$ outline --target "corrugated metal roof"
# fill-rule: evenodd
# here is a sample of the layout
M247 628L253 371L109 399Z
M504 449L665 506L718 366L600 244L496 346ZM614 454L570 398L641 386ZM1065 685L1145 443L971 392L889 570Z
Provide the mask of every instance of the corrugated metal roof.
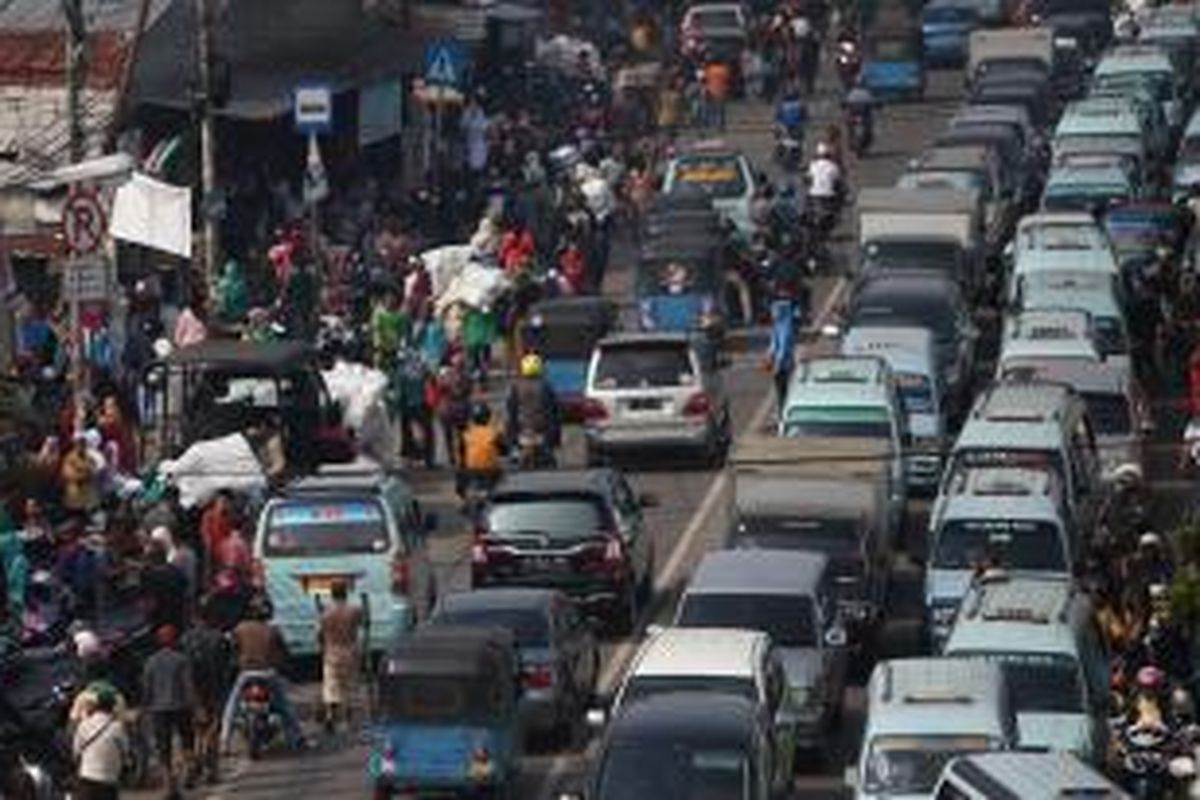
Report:
M19 32L61 30L66 24L60 3L49 0L0 0L0 29L9 32ZM91 31L131 32L135 28L140 0L81 0L87 28ZM173 0L151 0L150 18L152 22Z

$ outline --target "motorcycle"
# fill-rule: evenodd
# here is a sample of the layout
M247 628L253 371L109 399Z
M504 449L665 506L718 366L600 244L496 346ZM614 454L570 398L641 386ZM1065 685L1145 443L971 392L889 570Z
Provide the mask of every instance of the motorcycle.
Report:
M517 439L515 454L515 459L520 469L543 469L556 467L556 459L553 449L547 444L545 436L539 433L519 433Z
M857 42L848 38L842 38L836 43L835 62L838 75L844 90L848 91L856 82L862 65L862 56Z
M257 760L268 747L283 734L282 720L273 708L271 684L264 680L250 680L240 689L239 706L248 755L253 760Z
M867 120L865 111L859 108L852 107L847 109L846 116L847 137L852 151L857 158L862 158L867 152L872 144L873 132Z
M788 172L795 172L800 168L804 153L803 135L802 131L788 128L782 125L777 125L775 129L775 159L782 169Z
M1128 724L1117 731L1117 743L1123 782L1136 798L1156 798L1163 797L1167 787L1172 781L1169 771L1171 758L1170 747L1170 733L1168 728L1134 724Z

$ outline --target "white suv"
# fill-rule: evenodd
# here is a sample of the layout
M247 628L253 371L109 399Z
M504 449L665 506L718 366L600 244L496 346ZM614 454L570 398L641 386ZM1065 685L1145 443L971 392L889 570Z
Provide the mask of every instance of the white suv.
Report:
M656 332L652 333L625 333L604 338L595 346L587 374L583 409L588 464L599 465L613 457L653 451L665 454L685 450L712 464L722 463L731 440L730 409L723 383L710 358L704 358L699 341L685 333Z

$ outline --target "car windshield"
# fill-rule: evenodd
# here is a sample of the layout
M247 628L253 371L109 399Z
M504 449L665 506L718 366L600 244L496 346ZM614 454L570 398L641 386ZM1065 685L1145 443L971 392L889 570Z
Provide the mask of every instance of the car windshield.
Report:
M545 359L582 360L589 358L595 342L606 333L605 326L588 322L587 318L582 317L575 320L557 320L536 326L527 326L523 332L525 344L530 350L534 350Z
M668 741L638 739L616 742L607 749L599 775L597 800L754 800L757 796L752 758L740 750L687 745Z
M923 13L924 21L931 23L970 23L975 21L977 14L975 10L967 7L945 6L933 8L927 7Z
M890 415L887 408L882 406L860 406L814 407L794 406L787 409L782 430L784 436L795 438L808 437L843 437L890 438L892 431Z
M735 29L741 27L741 19L735 10L702 10L693 12L690 16L690 22L702 31L719 29Z
M908 414L930 414L934 412L934 398L930 378L922 374L906 372L896 372L894 376L904 411Z
M996 744L986 737L966 736L881 736L872 741L867 757L864 792L885 796L907 794L930 794L946 764L956 756L996 749Z
M683 692L710 692L718 694L739 696L754 702L758 702L758 693L754 680L748 676L744 677L712 675L634 675L627 683L622 695L621 702L626 703L658 695Z
M1132 414L1127 397L1123 394L1115 393L1083 392L1083 396L1091 422L1099 435L1129 435L1132 431Z
M341 555L383 553L388 549L390 542L383 506L373 500L329 499L322 498L310 500L287 500L273 506L267 519L264 552L268 557L305 557L323 555Z
M1087 251L1101 249L1104 245L1103 234L1093 226L1074 224L1044 224L1022 228L1018 242L1021 249L1033 250L1070 251Z
M1066 554L1063 548L1062 533L1058 525L1048 521L992 518L978 519L954 519L942 524L936 535L936 544L932 564L934 569L965 570L987 565L996 565L1017 570L1064 572L1066 568Z
M499 538L517 538L523 536L540 536L555 540L572 540L594 537L608 528L608 516L599 498L585 495L571 496L522 496L502 495L494 500L487 512L487 528L489 535Z
M1084 714L1083 694L1079 664L1075 659L1063 654L1039 653L956 652L951 655L983 658L1001 663L1016 712Z
M747 186L738 158L734 156L685 156L679 158L675 166L671 194L687 193L698 187L710 196L719 199L741 198L746 194Z
M472 720L485 721L493 718L504 708L504 696L498 681L453 676L401 675L384 674L380 679L379 696L380 709L384 720L418 721L424 723L462 724Z
M818 634L814 608L810 598L802 595L770 595L750 592L745 594L685 593L677 622L680 627L723 627L759 630L769 634L773 643L782 647L816 647Z
M696 383L696 377L687 346L680 343L641 343L635 346L604 346L601 350L594 380L597 389L638 389L686 386Z
M951 242L925 241L884 241L870 241L864 250L868 263L888 269L934 269L957 275L961 259L961 249L958 244Z
M1109 15L1109 4L1104 0L1041 0L1040 9L1042 16L1046 16L1062 14L1095 14L1105 16Z
M501 627L512 632L516 644L520 647L543 647L549 642L549 623L545 614L538 610L524 610L505 608L452 608L438 611L435 618L439 624L462 625L484 627Z
M985 192L989 188L985 183L985 173L965 170L948 170L924 169L906 173L901 176L897 183L898 188L905 189L940 188L946 188L964 191L976 191Z

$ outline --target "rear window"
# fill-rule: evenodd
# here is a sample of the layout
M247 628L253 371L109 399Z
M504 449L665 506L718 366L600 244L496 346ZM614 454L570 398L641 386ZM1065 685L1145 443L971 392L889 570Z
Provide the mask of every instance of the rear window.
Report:
M936 550L931 564L938 569L971 569L991 564L1011 569L1061 572L1066 570L1066 556L1058 526L1047 521L987 518L971 520L953 520L942 525L937 535Z
M926 8L923 14L924 21L931 23L969 23L974 21L978 14L973 9L960 7L943 7L939 8Z
M549 624L546 616L535 610L523 610L499 608L494 609L472 608L470 609L453 609L441 611L436 615L436 621L441 624L462 625L484 627L501 627L512 632L517 645L521 647L533 647L544 646L549 640Z
M490 535L500 538L543 537L555 540L591 538L610 528L609 517L599 498L581 495L560 497L514 496L503 496L496 499L487 511L487 529Z
M684 386L694 384L696 379L689 351L685 345L669 343L633 346L605 346L601 350L594 382L597 389L629 389Z
M752 677L709 675L634 675L627 683L622 696L622 704L648 697L671 693L688 692L712 692L717 694L738 696L754 702L758 701L758 690Z
M285 501L272 507L267 521L264 551L266 555L275 557L382 553L388 549L390 542L383 507L373 500L322 500Z
M852 437L889 438L891 434L891 419L887 408L881 406L805 407L788 407L783 427L783 435L790 437Z
M688 192L693 187L700 189L710 196L717 198L733 198L742 197L748 188L737 156L688 156L680 159L675 167L672 193L677 193L686 186Z
M734 594L685 594L677 622L680 627L718 627L739 628L762 631L768 634L774 644L783 647L816 647L818 634L816 617L811 597L794 595Z

